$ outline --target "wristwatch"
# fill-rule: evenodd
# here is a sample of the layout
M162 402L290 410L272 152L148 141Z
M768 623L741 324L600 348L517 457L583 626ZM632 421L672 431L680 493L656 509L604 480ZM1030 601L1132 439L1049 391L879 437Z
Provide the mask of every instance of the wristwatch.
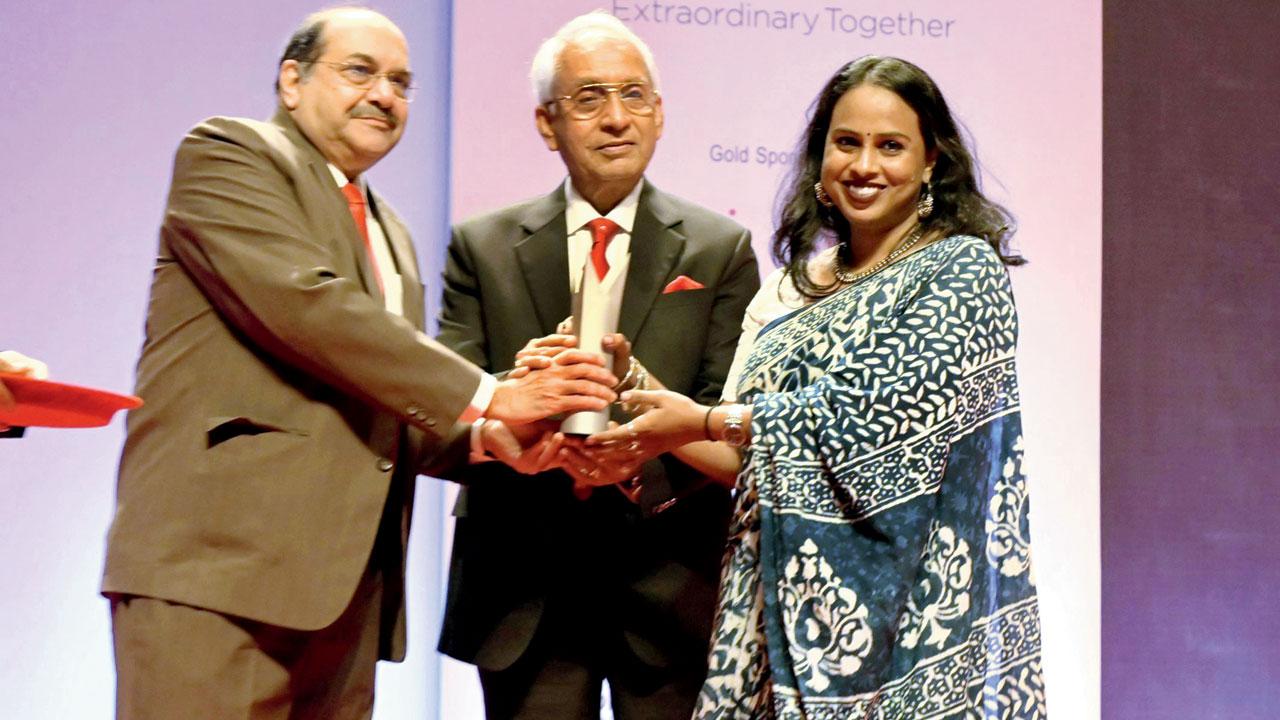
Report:
M740 448L746 445L748 441L748 436L745 428L743 415L744 409L741 404L731 404L726 407L724 423L721 433L721 439L729 445L735 448Z

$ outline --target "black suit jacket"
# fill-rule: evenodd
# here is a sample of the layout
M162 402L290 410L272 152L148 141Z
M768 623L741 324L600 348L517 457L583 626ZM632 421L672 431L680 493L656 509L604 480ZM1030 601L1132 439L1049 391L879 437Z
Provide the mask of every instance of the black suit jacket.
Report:
M598 620L621 631L632 652L648 665L704 664L730 505L728 490L709 483L674 458L663 457L644 466L644 507L653 506L676 494L684 497L666 512L649 516L612 488L598 488L587 502L573 498L570 479L559 470L534 477L519 475L497 462L471 466L455 510L456 528L440 651L487 669L504 669L521 656L545 612L555 605L587 620L597 608L609 608ZM630 247L630 260L618 329L633 341L633 354L671 389L708 404L718 401L740 331L743 312L760 285L749 232L729 219L662 192L646 183L641 192ZM496 373L510 368L515 354L529 339L549 334L571 311L563 186L548 195L463 222L454 228L448 255L439 340L482 367ZM684 274L706 287L664 295L664 286Z

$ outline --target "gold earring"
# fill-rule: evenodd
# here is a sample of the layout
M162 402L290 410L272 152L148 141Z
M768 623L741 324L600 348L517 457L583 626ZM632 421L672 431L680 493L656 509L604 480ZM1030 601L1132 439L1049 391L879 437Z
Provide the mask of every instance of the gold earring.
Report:
M829 195L825 190L821 181L814 183L813 188L816 200L821 205L826 208L830 208L834 207L834 203Z
M916 207L918 216L921 219L928 218L932 213L934 209L934 198L931 192L929 183L925 182L922 186L921 194L917 201Z

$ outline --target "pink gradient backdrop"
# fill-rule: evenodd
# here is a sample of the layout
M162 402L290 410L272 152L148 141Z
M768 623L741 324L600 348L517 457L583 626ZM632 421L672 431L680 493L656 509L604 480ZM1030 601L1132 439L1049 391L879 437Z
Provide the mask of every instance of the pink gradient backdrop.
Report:
M141 341L147 291L174 151L187 128L213 114L267 118L274 110L274 68L290 32L305 15L323 6L315 0L220 0L217 4L46 0L0 3L0 59L7 98L0 128L6 166L0 184L0 349L17 349L48 361L54 379L128 392ZM32 428L22 440L0 441L0 718L98 720L113 717L114 683L107 604L97 593L123 430L121 416L106 428L66 431ZM406 33L425 99L415 104L401 145L370 173L370 181L392 200L416 236L424 278L438 276L446 234L448 116L449 2L382 0L378 4ZM435 718L438 561L436 551L441 483L424 479L418 489L417 519L410 558L410 658L403 665L383 665L379 675L378 720Z
M711 163L712 143L790 150L814 93L838 64L866 52L896 53L918 62L936 76L956 111L978 138L992 194L1007 202L1021 222L1020 243L1034 264L1014 273L1023 322L1022 370L1036 509L1035 528L1049 667L1050 701L1056 717L1096 718L1098 635L1097 420L1100 235L1101 12L1098 2L1030 4L999 0L964 5L924 0L914 3L863 2L845 10L955 18L949 40L892 38L632 23L654 48L663 74L668 127L650 176L663 188L736 216L754 230L763 257L779 169ZM186 127L215 112L263 117L271 113L270 71L294 22L321 3L226 0L217 4L51 1L0 6L0 46L12 108L1 121L8 170L0 179L0 348L18 348L49 361L56 379L127 390L140 341L147 280L174 147ZM121 435L119 420L106 429L66 432L34 430L21 441L0 441L0 569L5 577L0 605L0 718L109 718L113 683L106 606L96 593ZM424 87L403 143L371 176L409 222L421 250L430 313L435 308L449 187L445 169L452 141L454 218L545 192L561 179L562 167L534 134L526 65L538 42L569 17L596 7L590 2L511 3L386 0L377 4L405 28ZM437 691L433 649L438 621L437 543L444 545L434 484L421 484L410 583L414 591L410 664L382 670L378 717L434 717L437 703L449 718L478 718L470 669L448 666ZM752 8L806 11L823 3L777 1ZM454 107L450 103L449 12L454 14Z
M712 146L746 147L751 161L759 148L791 152L809 106L824 81L843 63L867 52L902 56L922 66L938 81L954 111L976 139L987 192L1011 209L1019 221L1018 245L1033 262L1013 274L1022 323L1020 363L1033 497L1033 538L1043 613L1050 708L1056 717L1085 718L1098 716L1099 652L1098 400L1101 249L1101 3L1029 3L1007 0L960 4L941 0L844 4L843 14L896 16L900 13L952 21L949 37L862 36L830 28L829 4L805 2L688 2L688 6L819 13L819 24L813 32L796 31L654 22L651 2L600 4L583 0L546 0L535 5L469 0L454 9L452 213L455 220L551 190L564 176L558 156L548 152L535 132L527 65L540 41L572 16L600 7L620 15L652 47L658 63L667 126L648 176L660 187L735 217L754 232L756 249L766 269L775 195L785 167L712 161ZM471 668L445 661L442 718L478 717L480 704ZM648 18L638 18L637 5L646 6Z

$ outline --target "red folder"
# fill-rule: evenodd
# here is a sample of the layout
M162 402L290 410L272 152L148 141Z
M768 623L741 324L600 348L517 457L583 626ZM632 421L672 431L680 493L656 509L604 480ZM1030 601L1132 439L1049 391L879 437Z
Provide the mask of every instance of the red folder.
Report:
M37 427L96 427L106 425L117 411L136 408L144 404L140 398L97 389L32 378L20 375L0 373L0 379L16 401L14 407L0 408L0 424L12 426Z

